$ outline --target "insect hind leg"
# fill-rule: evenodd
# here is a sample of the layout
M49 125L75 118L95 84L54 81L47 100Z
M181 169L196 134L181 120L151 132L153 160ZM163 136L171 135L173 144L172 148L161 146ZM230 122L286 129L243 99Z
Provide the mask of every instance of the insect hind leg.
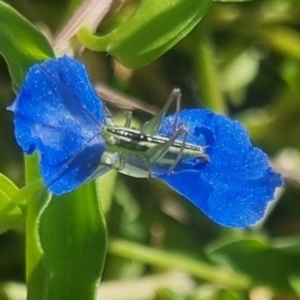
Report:
M178 118L180 109L181 99L181 90L178 88L174 88L171 93L167 101L164 106L159 113L143 125L141 129L141 132L145 134L154 135L156 134L162 122L165 117L166 113L174 101L176 101L176 116L174 122L173 129L174 135L177 130Z
M144 155L146 159L150 166L155 163L157 162L166 155L170 148L177 139L181 136L183 136L182 146L179 151L174 162L170 167L168 172L171 173L174 169L180 160L182 156L187 139L188 135L188 131L184 126L180 127L168 141L163 144L160 144L153 147L147 150Z
M126 111L126 115L125 115L126 117L124 127L129 128L131 128L132 116L132 111Z

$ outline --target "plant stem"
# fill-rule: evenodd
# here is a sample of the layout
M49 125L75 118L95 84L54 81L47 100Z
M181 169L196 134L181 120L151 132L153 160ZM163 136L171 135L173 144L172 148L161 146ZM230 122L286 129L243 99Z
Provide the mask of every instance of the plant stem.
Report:
M240 274L237 274L227 270L219 268L203 262L180 255L174 254L161 250L151 248L123 240L114 240L110 241L108 249L109 253L122 257L149 264L159 267L181 270L188 273L193 276L206 281L215 283L229 289L245 289L250 287L250 279Z
M217 72L214 55L212 46L208 36L206 27L203 21L199 27L198 34L198 43L196 49L194 58L198 76L200 82L199 85L201 86L203 98L201 98L201 105L209 108L217 112L226 114L226 107L224 99L222 93L219 78Z

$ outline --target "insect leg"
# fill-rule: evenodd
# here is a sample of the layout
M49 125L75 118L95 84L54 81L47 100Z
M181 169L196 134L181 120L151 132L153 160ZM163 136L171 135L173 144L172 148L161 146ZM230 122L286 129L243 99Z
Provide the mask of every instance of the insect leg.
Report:
M103 109L104 111L105 119L107 124L111 126L115 126L115 123L114 123L112 115L108 108L105 105Z
M164 106L159 113L143 125L141 129L141 132L145 134L154 135L156 134L165 116L167 111L170 107L174 100L176 100L176 106L177 116L174 123L174 126L177 126L178 120L178 114L180 107L181 96L181 92L179 88L174 88L171 93L167 101Z
M173 164L171 165L169 169L169 173L171 173L174 169L180 160L186 143L188 136L188 132L186 128L182 127L180 127L177 131L176 133L180 132L179 133L179 135L183 135L182 145Z
M124 155L121 154L123 153L118 153L118 159L113 163L112 168L117 171L119 171L123 170L125 166L126 160L124 156Z
M131 127L132 117L132 111L126 111L126 117L124 127L128 127L129 128Z
M178 94L175 95L176 99L176 104L175 119L173 125L173 133L175 134L177 132L178 128L177 128L179 117L180 108L181 104L181 95L182 97L180 89L176 89L179 91L175 92Z
M113 169L117 171L121 171L125 166L125 157L120 153L111 153L106 151L102 156L101 159L100 165L104 165Z
M157 162L162 158L166 155L165 154L169 151L169 149L178 138L183 135L183 139L182 146L179 151L176 158L171 170L174 169L174 168L180 159L187 139L188 134L187 130L183 127L180 127L175 133L168 141L163 144L160 144L153 147L149 149L145 152L144 156L149 163L149 164Z

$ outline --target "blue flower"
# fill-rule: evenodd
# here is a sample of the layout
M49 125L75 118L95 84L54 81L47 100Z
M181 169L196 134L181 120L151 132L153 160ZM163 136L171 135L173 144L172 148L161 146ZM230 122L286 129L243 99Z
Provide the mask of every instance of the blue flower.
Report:
M219 224L230 227L243 228L253 225L262 219L269 201L273 200L276 187L280 187L283 183L281 175L274 172L269 164L267 155L251 144L248 134L239 122L231 120L223 115L219 115L204 109L182 110L179 115L179 126L184 126L189 132L187 142L197 145L207 147L206 153L209 157L210 162L197 162L195 159L184 161L177 165L172 174L164 172L155 172L154 176L162 180L180 194L188 199L214 221ZM175 115L171 115L165 118L158 133L164 136L171 137Z
M24 151L29 154L38 149L41 157L41 173L46 185L54 194L59 195L74 190L85 182L109 170L108 165L100 165L101 158L109 154L101 135L101 127L106 124L105 108L92 87L82 64L65 56L58 59L52 59L42 64L34 65L29 71L18 97L10 109L14 112L15 134L18 142ZM188 143L205 147L205 152L209 158L209 162L197 158L181 160L170 174L168 166L153 163L151 167L151 175L161 180L189 200L215 222L228 227L244 228L253 225L263 217L269 201L273 200L276 187L280 187L283 182L281 175L274 172L270 166L266 154L251 144L247 133L240 123L205 109L190 109L165 117L157 134L170 138L174 136L173 127L174 120L178 116L178 126L184 126L188 132ZM147 162L137 157L127 156L125 167L121 172L139 178L139 171L148 168Z
M108 167L98 166L102 154L105 150L105 146L99 133L101 124L105 124L104 107L93 87L82 64L66 56L61 58L49 60L43 63L32 66L28 72L19 94L15 101L8 109L14 112L15 135L18 143L26 154L30 154L38 150L41 157L41 174L45 184L54 194L59 195L73 190L95 176L98 172L102 173L106 171Z

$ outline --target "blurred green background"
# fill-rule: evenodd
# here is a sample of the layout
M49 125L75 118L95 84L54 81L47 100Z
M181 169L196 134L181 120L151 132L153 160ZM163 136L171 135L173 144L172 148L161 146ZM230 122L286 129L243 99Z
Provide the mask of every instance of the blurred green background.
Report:
M223 228L215 224L184 199L172 192L157 181L137 179L111 173L101 180L106 181L107 189L103 198L109 235L111 242L105 269L102 299L251 299L255 300L282 299L300 299L300 108L300 0L259 0L246 2L228 3L215 2L203 20L192 32L158 60L144 68L134 71L122 67L110 55L85 50L79 57L85 63L94 82L100 81L157 108L161 108L174 87L182 88L182 107L211 107L241 121L249 130L253 143L268 153L273 164L286 177L286 185L278 194L278 200L272 204L265 219L255 227L245 231ZM4 59L0 56L0 171L22 187L24 178L22 154L14 140L11 114L5 109L14 99L10 76ZM81 1L13 0L7 2L50 37L56 33ZM24 243L23 228L0 235L0 283L24 283ZM184 269L178 285L173 273L166 273L166 267L177 267L174 261L164 264L166 254L189 258L205 265L199 268L211 267L207 275ZM113 8L98 32L107 32L137 5L139 1L115 1ZM129 245L118 243L119 238L161 250L161 253L149 253L150 258L144 257L141 252L135 253ZM216 103L208 102L207 74L203 70L206 63L213 67L212 73ZM134 111L136 122L146 121L151 115L141 111ZM225 283L229 273L241 279L240 284ZM210 276L214 272L222 277L221 268L230 271L223 276L223 281ZM119 297L114 295L104 282L114 279L112 289ZM113 109L118 117L123 115L119 109ZM161 256L162 262L155 262L154 258ZM0 299L7 299L5 295L0 293ZM153 292L149 296L147 287Z

